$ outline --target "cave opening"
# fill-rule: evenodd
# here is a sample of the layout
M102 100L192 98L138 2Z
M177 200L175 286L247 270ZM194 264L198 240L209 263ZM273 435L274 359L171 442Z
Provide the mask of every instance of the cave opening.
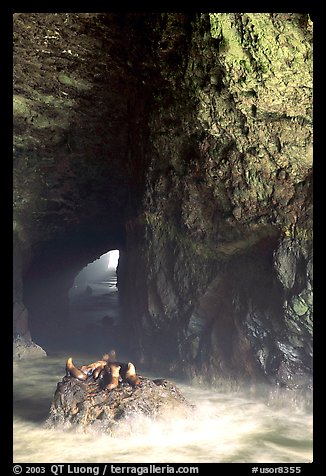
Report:
M85 352L104 353L114 347L125 348L124 327L118 284L118 275L120 264L126 254L123 250L113 246L109 246L109 251L99 254L94 243L92 248L88 249L86 242L81 244L65 242L65 245L60 240L50 246L43 247L26 271L23 283L24 300L28 310L28 318L31 338L49 354L67 351L81 353Z
M84 266L75 277L73 285L69 292L71 295L83 286L90 286L102 282L107 285L110 279L110 285L117 285L117 269L119 261L119 250L115 249L116 250L111 250L103 254L98 258ZM92 293L92 289L90 289L86 292Z
M76 276L68 293L69 297L69 324L73 328L76 339L75 343L81 341L82 345L92 346L96 341L96 347L100 347L105 352L110 341L111 347L114 347L113 335L116 340L122 325L122 319L120 301L117 278L120 251L116 249L108 251L95 260L87 264Z

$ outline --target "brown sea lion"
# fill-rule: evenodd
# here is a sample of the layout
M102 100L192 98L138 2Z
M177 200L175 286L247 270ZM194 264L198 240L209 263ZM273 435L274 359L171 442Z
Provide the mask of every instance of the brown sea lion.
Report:
M140 380L138 376L136 374L135 366L130 361L128 364L126 373L125 378L128 383L133 386L139 385L140 384Z
M114 361L116 362L111 362L109 363L114 364L120 366L120 376L123 382L126 382L133 386L140 384L140 380L136 373L135 367L133 363L129 362L129 363L120 362L118 361Z
M100 360L90 364L81 366L80 368L83 372L88 373L93 373L96 369L100 368L101 371L105 366L107 363L107 361L105 360Z
M121 369L120 365L114 364L110 364L105 367L106 372L107 371L109 370L110 371L109 376L110 376L110 380L106 387L106 389L110 391L111 390L117 387L119 382L119 377L120 369Z
M116 354L115 350L111 350L110 352L106 353L102 356L102 360L97 361L87 365L81 366L82 371L87 373L88 374L92 374L95 379L97 379L100 373L104 368L107 363L116 359Z
M71 376L80 380L86 380L87 376L87 373L85 373L80 369L75 366L72 360L72 356L67 359L66 366L66 374L69 376Z
M106 361L103 366L102 364L95 368L92 374L93 378L96 379L99 377L104 368L106 364Z

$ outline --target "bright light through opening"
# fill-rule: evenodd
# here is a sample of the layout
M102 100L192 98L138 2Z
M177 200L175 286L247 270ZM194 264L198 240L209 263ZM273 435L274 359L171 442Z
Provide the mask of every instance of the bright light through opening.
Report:
M118 264L119 256L119 250L110 250L112 251L108 252L108 269L112 268L116 268Z

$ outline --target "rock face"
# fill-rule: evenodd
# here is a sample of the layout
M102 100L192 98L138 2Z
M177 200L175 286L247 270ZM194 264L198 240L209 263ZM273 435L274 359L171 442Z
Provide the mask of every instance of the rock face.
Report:
M35 344L32 340L28 340L18 335L14 337L13 344L13 359L17 361L28 358L28 359L35 358L46 357L46 353L39 345Z
M94 428L98 427L103 431L113 432L125 421L133 417L142 416L154 418L171 416L174 411L185 416L189 415L192 407L185 399L176 386L167 380L159 379L153 380L140 376L140 385L134 388L127 384L121 384L116 388L110 391L101 388L101 384L96 381L91 377L84 382L72 377L64 377L62 382L58 383L54 398L46 424L49 427L56 425L75 424L90 425Z
M173 13L151 14L20 14L15 19L14 107L15 115L15 148L14 297L16 305L27 308L24 319L15 314L14 326L35 338L40 327L67 320L67 292L80 268L110 249L120 248L119 289L127 328L131 333L134 350L142 361L200 380L218 382L221 377L267 381L289 387L311 386L312 366L312 24L308 15L279 13L225 14Z

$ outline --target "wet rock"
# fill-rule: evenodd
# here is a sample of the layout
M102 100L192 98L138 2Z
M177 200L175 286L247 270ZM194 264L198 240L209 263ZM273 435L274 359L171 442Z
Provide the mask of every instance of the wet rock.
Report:
M309 308L304 299L300 297L295 297L292 302L292 306L294 311L296 315L301 316L302 316L307 312Z
M49 416L46 423L48 427L70 423L75 424L98 426L105 431L112 431L124 421L137 416L156 418L167 416L172 412L177 412L186 416L189 415L193 406L188 403L179 390L174 384L164 379L151 379L139 376L140 382L139 386L133 387L127 383L119 383L118 387L110 391L106 390L102 379L95 380L92 376L85 381L81 381L75 378L66 376L58 384L50 410Z
M27 340L19 335L15 335L13 342L13 359L18 360L34 358L46 357L47 355L46 353L41 347L30 340Z
M295 281L296 269L296 264L297 260L292 246L291 240L284 240L274 254L274 260L275 268L277 272L279 279L282 283L285 288L290 289L293 287Z

